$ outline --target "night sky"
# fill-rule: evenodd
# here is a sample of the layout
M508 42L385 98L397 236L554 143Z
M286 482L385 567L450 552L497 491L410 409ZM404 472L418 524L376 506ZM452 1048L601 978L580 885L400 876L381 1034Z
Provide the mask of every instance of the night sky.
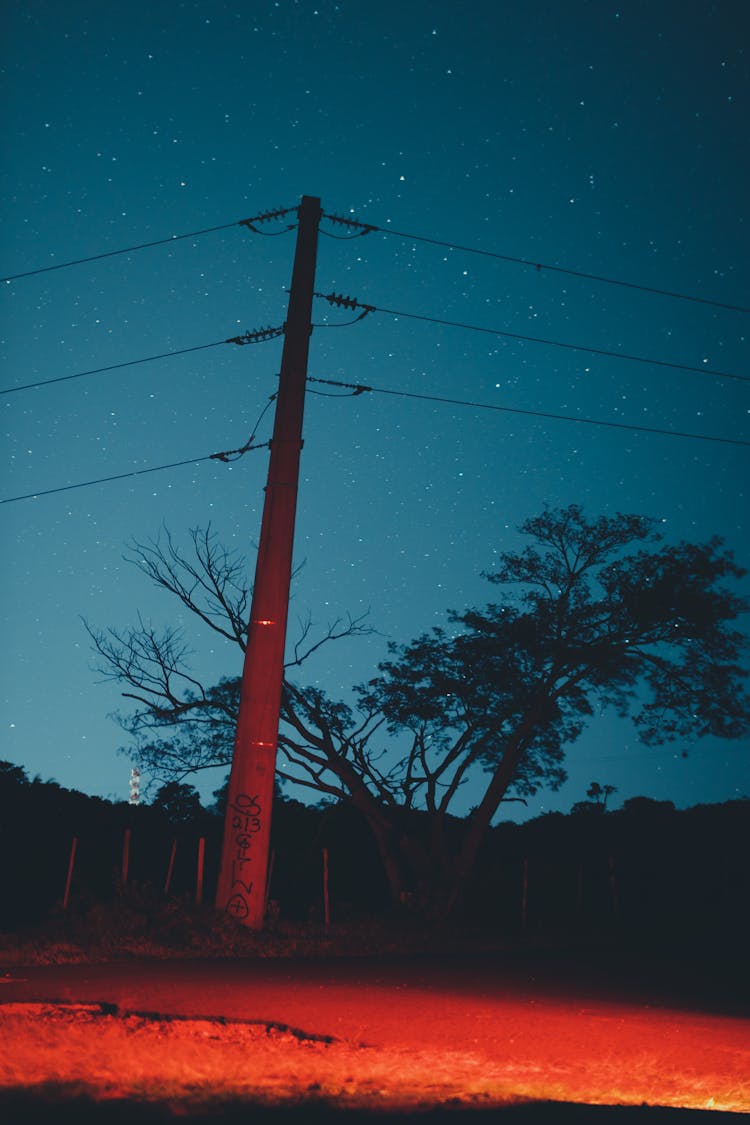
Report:
M373 674L389 639L405 642L459 610L498 595L480 574L518 544L517 525L544 507L581 503L591 515L624 511L657 517L668 541L719 536L747 562L750 447L593 425L580 418L750 442L746 312L603 283L544 268L555 266L740 307L750 307L747 125L750 115L747 3L743 0L400 0L132 1L5 0L2 36L4 124L0 274L6 276L225 224L319 195L324 210L400 232L545 264L541 269L387 233L336 241L346 229L322 222L316 284L379 307L699 368L690 372L375 312L352 326L313 331L309 374L323 378L531 412L518 414L375 393L354 397L308 395L298 517L290 642L308 612L318 624L367 611L377 635L324 648L303 676L338 697ZM241 672L241 653L208 633L122 559L128 540L155 538L164 524L184 547L191 527L207 525L253 569L268 451L251 452L232 466L200 458L242 445L277 384L281 340L245 347L228 345L1 396L6 443L1 499L195 458L194 465L3 504L1 757L84 792L126 799L130 762L116 752L127 738L110 716L122 706L119 686L99 682L81 616L95 625L184 624L196 674L209 682ZM284 321L295 234L267 238L234 224L225 230L7 282L1 292L3 390L223 339ZM628 722L604 714L569 751L569 783L513 817L571 808L593 779L618 787L615 803L639 794L686 805L750 795L750 748L711 740L647 751ZM317 301L316 324L348 321L352 314ZM219 771L199 780L205 796L222 782ZM271 410L257 436L270 438Z

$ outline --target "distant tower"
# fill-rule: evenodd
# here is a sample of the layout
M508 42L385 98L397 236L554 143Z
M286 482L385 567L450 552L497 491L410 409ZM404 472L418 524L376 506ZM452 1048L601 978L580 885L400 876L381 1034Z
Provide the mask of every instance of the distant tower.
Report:
M140 802L140 772L137 767L133 767L130 772L130 788L129 803L132 805L138 805Z

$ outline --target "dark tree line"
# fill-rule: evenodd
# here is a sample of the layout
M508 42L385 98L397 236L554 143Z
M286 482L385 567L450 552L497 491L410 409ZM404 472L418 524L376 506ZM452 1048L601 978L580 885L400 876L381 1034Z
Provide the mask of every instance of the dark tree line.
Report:
M448 612L448 623L404 645L390 645L390 657L369 682L356 688L354 706L330 699L322 690L297 683L292 674L319 645L365 631L362 619L335 621L317 638L307 623L291 657L281 711L279 776L354 809L373 835L393 903L407 898L434 917L453 911L475 868L482 845L503 801L526 799L543 787L558 788L565 779L565 754L596 711L609 708L632 719L642 741L651 746L709 735L737 739L750 727L750 708L741 661L748 642L735 623L748 604L730 586L744 574L718 538L703 544L663 544L654 520L626 515L590 519L575 505L527 520L521 528L529 543L523 550L501 553L497 569L485 575L498 596L484 607ZM184 641L176 630L155 631L141 621L131 631L89 630L105 674L124 683L138 707L121 721L135 741L127 751L145 772L166 782L230 762L239 687L235 678L205 688L190 675ZM153 581L173 594L210 628L245 648L248 594L242 562L219 547L210 532L192 532L193 556L183 555L171 541L134 545L133 559ZM478 802L458 830L452 811L458 794L471 779Z
M531 938L590 942L626 934L630 948L670 944L745 949L750 928L750 881L745 846L750 828L750 799L677 811L671 803L635 797L611 812L600 798L605 787L593 782L588 800L578 802L571 814L550 813L519 825L506 821L488 830L463 896L456 923L478 929L493 940ZM81 919L91 929L119 917L116 906L131 903L148 934L150 909L157 925L163 925L165 904L194 902L198 836L206 838L205 901L209 901L215 885L222 821L218 809L203 809L192 786L168 783L147 807L113 803L65 789L53 782L29 781L22 768L0 762L0 848L14 860L0 868L0 933L30 925ZM270 894L281 923L322 923L322 853L327 850L333 926L354 926L366 936L373 918L391 917L389 890L371 831L354 807L344 803L311 806L281 798L277 806L271 837L275 855ZM79 839L69 910L60 911L72 835ZM423 809L403 814L413 837L429 840L429 817ZM124 829L132 830L128 888L119 884ZM168 895L164 891L165 875L175 839L178 847ZM464 822L450 818L445 828L450 838L460 840ZM527 877L527 917L522 917L523 874Z

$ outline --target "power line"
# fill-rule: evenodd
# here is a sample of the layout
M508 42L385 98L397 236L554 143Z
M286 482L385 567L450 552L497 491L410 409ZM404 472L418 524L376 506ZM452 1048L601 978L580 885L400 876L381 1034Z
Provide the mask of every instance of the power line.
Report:
M724 378L750 383L750 377L709 368L695 367L574 344L516 334L503 331L364 304L353 298L330 294L315 293L316 297L326 300L333 305L363 309L362 315L346 323L345 327L355 324L370 312L382 312L394 316L420 320L433 323L559 347L570 350L577 350L610 357ZM284 326L276 328L264 328L247 332L240 336L175 350L44 380L0 389L0 396L59 383L181 355L213 348L228 343L242 345L267 341L283 334ZM317 327L334 327L327 325L317 325Z
M352 389L358 394L370 390L396 395L494 410L636 431L746 446L750 443L742 440L591 419L472 402L456 399L440 398L392 389L378 388L362 385L311 379L312 382L325 382ZM583 350L629 360L747 381L748 377L702 368L698 368L589 348L536 338L520 337L497 330L363 304L352 298L334 294L315 293L316 297L327 300L331 305L363 309L361 316L347 324L353 324L371 312L380 312L473 330L550 344L576 350ZM8 388L0 389L0 395L49 385L180 355L216 347L228 343L239 345L264 342L283 334L284 326L274 328L262 328L227 339L153 355L55 378ZM241 453L251 447L257 424L247 443L239 450L227 451L227 458L230 453ZM211 456L224 459L224 454Z
M368 312L379 312L398 317L402 317L440 325L459 328L496 336L537 343L560 348L645 364L692 372L746 382L750 382L750 376L716 370L712 368L687 365L579 344L568 343L548 338L537 337L440 318L361 303L354 298L346 297L333 293L325 294L315 292L315 296L325 300L333 305L362 309Z
M747 441L650 427L637 426L600 420L575 417L472 402L458 399L441 398L391 389L373 387L368 385L311 379L307 381L326 383L352 389L358 394L368 391L448 403L498 411L523 414L556 420L569 421L629 430L739 445L749 445ZM64 376L9 388L0 389L0 396L20 391L44 386L150 362L162 359L216 347L227 343L242 344L264 342L280 334L284 329L268 329L248 332L241 336L176 350ZM363 308L367 311L393 311L359 304L352 298L334 298L334 302ZM253 448L250 444L253 440L259 419L247 444L240 450L226 451L232 453L242 452L247 448ZM707 375L727 374L708 370ZM665 361L651 361L643 359L639 362L663 363ZM746 380L744 376L734 375L729 377ZM609 352L619 358L633 358ZM411 316L405 313L392 313L398 316ZM703 369L688 368L702 373ZM324 298L331 301L332 294ZM488 329L477 329L481 331L493 331ZM674 368L681 365L668 364ZM421 317L417 319L432 319ZM438 323L452 323L440 321Z
M324 217L335 223L362 228L360 234L375 232L447 248L535 268L539 272L546 270L597 282L628 288L648 293L745 313L750 312L750 307L721 302L710 299L630 282L601 275L588 273L533 260L467 246L416 234L397 231L389 227L380 227L373 224L361 223L336 215L324 213Z
M307 382L336 386L352 390L355 396L367 392L438 403L553 420L578 423L679 438L750 447L750 441L613 422L609 421L514 408L440 396L434 396L371 385L347 383L340 381L309 377ZM247 452L267 447L268 443L251 445L257 426L271 403L276 398L275 394L263 410L247 443L241 448L203 456L167 464L33 492L0 500L1 505L161 471L190 464L197 464L209 460L219 460L227 462L238 459Z
M284 326L274 328L269 327L246 332L242 335L214 342L157 354L99 368L88 370L37 382L0 389L0 396L16 392L40 387L141 364L175 356L208 349L229 343L240 345L266 342L283 334Z
M0 389L0 395L7 395L17 392L81 378L154 361L162 359L216 347L232 341L222 340L211 343L180 349L107 366L75 373L68 375L21 385Z
M106 483L161 471L187 465L195 465L210 460L229 460L228 454L233 453L243 454L251 450L255 450L267 447L268 443L264 443L256 446L247 445L240 450L228 451L224 453L205 455L176 462L123 473L43 490L33 492L8 498L0 499L0 505L78 489L98 484Z
M259 233L268 233L257 230L253 223L261 223L287 214L297 208L288 208L275 211L264 212L257 216L195 231L172 236L86 257L34 269L0 278L0 282L9 283L23 278L92 262L153 247L228 229L234 226L243 225ZM293 229L290 224L285 230Z
M359 229L360 235L374 232L451 249L534 268L538 271L544 270L672 298L745 313L750 312L749 307L626 281L603 275L589 273L521 257L514 256L407 232L365 223L333 214L324 213L323 217L335 223ZM265 211L253 217L141 243L132 246L0 277L0 283L12 281L124 254L228 229L234 226L243 225L260 234L269 234L253 225L278 218L297 210L295 207ZM291 224L275 234L280 234L292 229L295 224ZM346 240L355 236L343 236Z
M641 426L595 419L508 407L440 396L434 396L363 384L354 384L331 380L308 377L308 382L320 383L351 389L355 395L367 392L379 393L395 396L506 413L620 429L631 431L750 447L750 441L650 427Z
M0 278L0 282L9 282L23 278L100 260L106 258L134 252L147 248L226 229L237 224L230 223L206 229L143 243L129 247L51 265L30 270Z
M191 464L197 464L211 459L214 455L208 455L200 457L193 458L164 465L147 468L76 483L49 489L41 490L0 500L0 504L10 503L77 489L128 478Z
M273 393L262 409L249 437L243 446L237 449L221 451L205 456L129 472L39 491L0 500L2 504L25 500L86 487L97 484L119 480L191 464L198 464L207 460L218 460L226 463L230 463L240 459L245 453L268 447L269 443L252 444L261 421L270 407L277 397L277 393Z
M253 444L259 426L266 413L278 397L278 391L271 395L261 411L256 421L246 442L241 447L212 454L212 459L220 460L226 463L231 463L240 459L245 453L260 447ZM263 443L263 445L268 445L268 443Z

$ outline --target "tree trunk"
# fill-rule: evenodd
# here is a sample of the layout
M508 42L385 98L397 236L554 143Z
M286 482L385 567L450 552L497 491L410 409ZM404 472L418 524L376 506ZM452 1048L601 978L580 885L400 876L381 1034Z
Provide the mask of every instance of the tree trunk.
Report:
M400 860L397 835L394 829L383 816L373 815L371 810L357 806L365 819L374 836L386 877L391 901L396 907L404 901L405 887Z
M435 888L434 900L430 913L438 921L448 917L456 907L462 892L473 871L480 847L486 836L491 821L512 781L521 756L528 746L537 724L536 716L532 714L525 719L506 747L504 754L480 803L469 817L466 831L460 847L441 877L441 885Z

